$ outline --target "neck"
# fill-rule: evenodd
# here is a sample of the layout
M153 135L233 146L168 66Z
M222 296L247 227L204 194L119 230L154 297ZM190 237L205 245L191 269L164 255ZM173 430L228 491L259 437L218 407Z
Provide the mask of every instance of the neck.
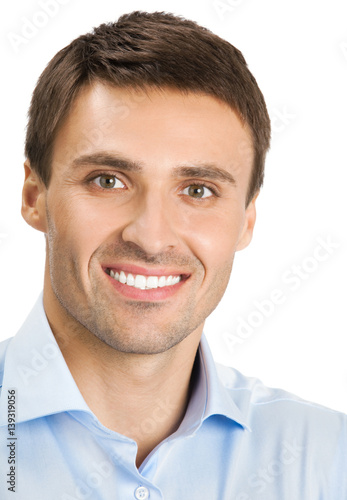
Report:
M177 430L184 416L189 399L192 370L201 334L202 327L191 334L178 344L166 352L149 355L122 353L106 344L71 318L67 321L45 305L46 313L53 332L67 364L85 401L98 419L104 426L137 441L138 449L136 462L138 467L150 452L162 441Z

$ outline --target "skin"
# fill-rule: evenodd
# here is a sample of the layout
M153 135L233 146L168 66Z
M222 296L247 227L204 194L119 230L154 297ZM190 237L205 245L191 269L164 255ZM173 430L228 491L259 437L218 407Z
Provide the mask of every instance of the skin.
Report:
M192 370L205 319L214 309L224 294L231 273L235 252L246 247L251 240L256 217L255 198L246 206L246 196L252 167L251 134L230 107L214 98L200 94L182 94L172 89L140 91L116 88L97 83L82 90L57 134L53 149L51 182L46 188L26 160L22 213L28 224L45 233L47 252L44 288L44 305L48 320L70 370L85 400L102 424L135 440L138 446L137 465L164 439L177 429L186 411L191 386ZM117 283L107 274L109 267L126 269L139 265L142 274L182 275L182 280L174 289L158 291L135 291ZM217 169L220 173L212 178L208 173ZM104 187L106 180L115 187Z

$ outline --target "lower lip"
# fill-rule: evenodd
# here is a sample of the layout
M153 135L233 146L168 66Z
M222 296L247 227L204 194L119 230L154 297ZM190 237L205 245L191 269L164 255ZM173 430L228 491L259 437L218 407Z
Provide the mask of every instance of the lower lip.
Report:
M107 274L105 273L106 277L110 280L110 282L116 291L120 293L124 296L131 299L136 300L149 302L154 301L159 301L164 300L174 295L183 285L187 281L185 278L176 284L152 289L143 290L130 286L121 283Z

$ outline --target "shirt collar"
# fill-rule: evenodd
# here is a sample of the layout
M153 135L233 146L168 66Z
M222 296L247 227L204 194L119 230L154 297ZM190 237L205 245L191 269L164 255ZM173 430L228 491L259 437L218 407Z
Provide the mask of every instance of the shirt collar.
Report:
M2 390L3 394L12 389L16 389L17 405L16 423L18 423L61 412L76 410L83 411L93 415L78 388L70 372L50 327L43 306L43 294L41 293L34 307L22 327L15 336L9 341L5 358L4 374ZM197 354L196 373L196 379L185 416L179 429L179 433L186 432L193 432L198 429L204 420L214 415L222 415L242 426L249 429L246 416L247 412L240 409L232 399L231 392L222 384L207 341L203 333ZM0 425L7 425L7 398L3 396L0 400Z
M16 389L16 419L17 423L65 411L80 410L92 413L82 396L68 368L50 327L43 308L43 294L41 293L34 307L18 333L9 341L5 357L4 374L2 389L3 396L0 400L0 425L7 425L7 390Z
M179 434L196 432L206 419L215 415L220 415L225 417L244 428L251 431L247 416L248 412L238 407L232 397L231 391L224 385L218 374L218 371L206 338L203 333L200 343L197 355L196 366L197 373L192 393L185 416L178 431Z

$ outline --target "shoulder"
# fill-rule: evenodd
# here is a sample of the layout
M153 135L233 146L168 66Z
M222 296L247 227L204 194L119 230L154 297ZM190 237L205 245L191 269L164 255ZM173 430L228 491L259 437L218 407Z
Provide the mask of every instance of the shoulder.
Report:
M328 427L347 433L347 415L316 403L305 400L296 395L279 388L268 387L258 378L245 376L236 369L217 364L217 370L221 383L230 394L233 400L243 413L247 413L251 420L255 418L259 420L265 419L267 423L273 422L276 425L285 425L290 427L291 423L299 429L300 427L304 428L308 425L313 430L317 430Z
M347 462L346 452L347 446L347 415L343 413L303 399L282 389L267 387L257 378L245 376L233 368L217 365L217 370L221 382L229 396L238 407L248 425L251 432L245 434L245 448L248 457L256 454L261 463L268 464L276 463L297 465L291 465L293 471L306 471L306 480L311 484L316 484L318 488L326 488L327 492L334 488L347 488L347 478L346 474ZM337 498L334 494L328 498Z

